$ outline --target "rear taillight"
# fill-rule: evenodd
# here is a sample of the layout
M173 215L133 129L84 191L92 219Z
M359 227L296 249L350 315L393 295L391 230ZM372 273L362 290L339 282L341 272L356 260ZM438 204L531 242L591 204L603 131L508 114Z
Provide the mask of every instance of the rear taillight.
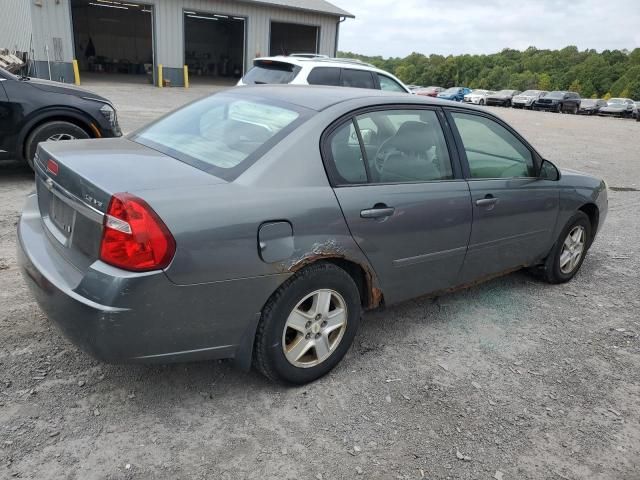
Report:
M100 259L107 263L120 268L133 271L147 271L163 269L169 265L175 253L175 240L164 223L145 201L127 193L119 193L112 196L103 223L103 231L100 252Z

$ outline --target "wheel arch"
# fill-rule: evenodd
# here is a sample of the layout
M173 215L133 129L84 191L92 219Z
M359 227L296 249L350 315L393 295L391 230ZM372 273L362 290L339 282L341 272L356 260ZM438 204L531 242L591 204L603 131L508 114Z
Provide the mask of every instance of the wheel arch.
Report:
M578 210L586 214L589 218L591 226L591 234L589 240L589 246L590 246L597 233L599 222L599 218L600 214L599 209L596 204L592 203L587 203L582 205Z
M361 302L362 307L366 310L378 308L384 304L384 300L382 291L376 284L374 274L369 267L357 262L351 260L343 256L327 254L314 257L306 258L290 268L290 272L296 273L308 267L322 263L330 263L345 271L354 281L360 294Z
M17 145L17 152L23 161L26 157L26 141L30 134L38 127L46 123L56 121L64 121L75 125L82 129L92 138L96 138L100 136L100 130L94 125L95 121L87 115L78 110L66 108L57 108L53 109L49 109L39 112L23 126L19 135Z
M376 279L369 267L341 256L337 255L326 254L305 258L289 268L288 272L294 275L310 267L323 263L331 264L343 270L354 280L359 292L362 306L364 310L372 310L384 306L384 299L382 291L377 285ZM242 341L235 352L234 363L241 369L248 372L251 368L257 329L261 314L257 314L253 320L248 326ZM265 306L281 286L281 284L266 301ZM265 308L263 304L261 311Z

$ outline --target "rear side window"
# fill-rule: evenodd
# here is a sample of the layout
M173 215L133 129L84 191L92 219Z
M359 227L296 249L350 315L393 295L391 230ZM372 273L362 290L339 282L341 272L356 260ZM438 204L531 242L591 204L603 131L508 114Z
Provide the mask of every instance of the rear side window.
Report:
M244 84L287 84L292 82L300 70L298 66L284 62L257 62L253 68L247 72L243 79Z
M191 104L165 117L136 133L132 140L205 171L227 180L232 180L299 125L305 116L305 110L291 105L259 100L248 100L234 95L215 95Z
M444 135L439 121L435 112L431 110L412 109L410 110L381 110L359 115L340 127L329 137L330 153L331 157L329 171L337 185L368 183L375 184L410 183L448 180L453 178L452 166Z
M378 74L378 78L381 90L385 91L389 91L400 92L406 93L406 90L397 82L386 75Z
M339 184L358 184L367 182L367 174L357 132L352 119L340 127L332 134L329 141L331 150L331 153L339 179Z
M343 69L342 72L342 85L346 87L360 88L369 89L376 89L373 76L371 72L363 70Z
M311 85L341 86L340 79L340 69L332 67L315 67L310 73L308 77L307 82Z

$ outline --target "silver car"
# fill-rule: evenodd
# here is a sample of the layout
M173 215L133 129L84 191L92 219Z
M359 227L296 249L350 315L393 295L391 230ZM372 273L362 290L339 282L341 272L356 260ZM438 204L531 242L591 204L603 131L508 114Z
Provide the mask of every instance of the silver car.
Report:
M513 97L512 104L512 108L532 109L535 101L545 96L549 92L540 90L527 90Z
M569 281L578 271L607 214L607 189L604 181L575 171L559 171L504 121L480 109L425 97L345 88L290 86L255 86L230 90L193 103L124 138L40 144L35 164L37 193L29 196L18 226L20 258L26 280L43 311L79 347L106 362L166 362L232 358L243 368L254 366L271 379L297 384L313 381L331 370L345 355L355 336L363 312L527 267L552 284Z

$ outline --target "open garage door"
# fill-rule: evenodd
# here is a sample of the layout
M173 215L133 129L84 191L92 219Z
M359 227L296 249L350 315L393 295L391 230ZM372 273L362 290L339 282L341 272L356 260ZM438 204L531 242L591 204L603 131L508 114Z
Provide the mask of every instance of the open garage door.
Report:
M75 55L81 71L88 73L90 78L109 74L111 80L117 77L126 81L153 82L154 67L152 12L151 6L128 1L86 0L71 0Z
M278 22L271 22L270 56L281 55L288 55L298 53L307 53L314 54L318 53L318 49L319 27L299 24Z
M244 74L245 44L245 18L225 15L184 10L185 63L188 67L191 81L195 82L206 79L212 80L216 83L236 82Z

